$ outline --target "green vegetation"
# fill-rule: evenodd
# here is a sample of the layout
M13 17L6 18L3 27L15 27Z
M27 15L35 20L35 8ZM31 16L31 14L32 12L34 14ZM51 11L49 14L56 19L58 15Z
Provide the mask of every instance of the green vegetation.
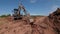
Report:
M44 17L41 15L31 15L32 18L40 17Z
M0 16L1 18L11 16L10 14L6 15L2 15Z
M39 17L44 17L41 15L31 15L32 18ZM1 15L0 18L11 16L12 15L8 14L6 15Z

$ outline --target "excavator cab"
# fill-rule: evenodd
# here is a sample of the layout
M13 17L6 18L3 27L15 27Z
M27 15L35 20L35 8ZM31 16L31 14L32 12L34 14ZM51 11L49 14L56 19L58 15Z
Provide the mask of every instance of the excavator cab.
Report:
M22 15L18 12L18 9L14 9L14 15L13 13L14 20L22 19Z

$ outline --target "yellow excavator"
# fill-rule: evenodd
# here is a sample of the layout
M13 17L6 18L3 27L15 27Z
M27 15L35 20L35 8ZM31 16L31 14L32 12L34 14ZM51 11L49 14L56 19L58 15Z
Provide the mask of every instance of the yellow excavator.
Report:
M22 9L25 15L23 16L27 16L27 12L25 8L22 4L23 3L21 3L18 8L19 9L14 9L14 15L13 13L14 20L21 19L22 19L23 15L22 16L21 11Z

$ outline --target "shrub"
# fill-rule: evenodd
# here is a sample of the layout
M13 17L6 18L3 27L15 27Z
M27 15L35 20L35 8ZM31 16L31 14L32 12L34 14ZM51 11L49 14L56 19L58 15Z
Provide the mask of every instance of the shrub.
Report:
M1 15L0 17L7 17L12 15L9 14L7 15Z

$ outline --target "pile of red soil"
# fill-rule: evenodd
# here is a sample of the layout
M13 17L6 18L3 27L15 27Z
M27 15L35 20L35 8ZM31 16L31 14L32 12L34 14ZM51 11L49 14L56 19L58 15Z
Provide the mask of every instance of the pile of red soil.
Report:
M54 30L58 32L58 34L60 34L60 8L57 8L57 10L50 14L49 17L50 22L53 23L56 29Z
M9 18L6 18L0 19L0 22L3 22L5 24L0 25L0 34L56 34L56 30L55 32L53 28L52 29L53 25L53 24L49 22L48 17L36 17L35 20L32 25L27 23L26 21L20 20L13 20Z

